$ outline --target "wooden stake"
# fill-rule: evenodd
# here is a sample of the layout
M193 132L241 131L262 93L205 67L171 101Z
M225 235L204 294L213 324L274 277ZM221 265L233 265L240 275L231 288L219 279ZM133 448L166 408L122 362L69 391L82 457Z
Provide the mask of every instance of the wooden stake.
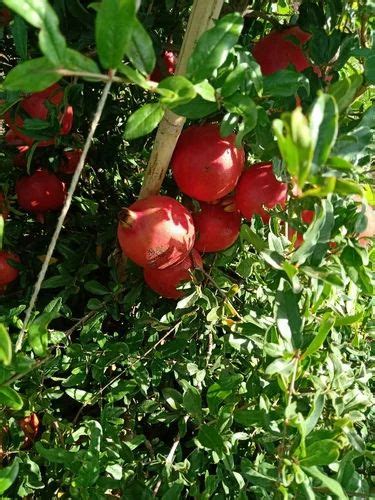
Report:
M139 197L144 198L148 196L159 192L168 168L172 155L186 119L176 114L169 110L167 110L163 119L158 128L152 152L144 177L143 183ZM185 74L189 58L200 36L213 25L213 20L218 18L223 4L224 0L194 0L187 28L178 60L176 71L175 75L181 75Z

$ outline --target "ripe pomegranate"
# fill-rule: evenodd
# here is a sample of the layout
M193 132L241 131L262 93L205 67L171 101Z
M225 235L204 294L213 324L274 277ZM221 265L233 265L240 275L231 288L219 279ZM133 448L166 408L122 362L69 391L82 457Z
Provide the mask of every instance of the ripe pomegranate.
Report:
M24 124L24 119L28 118L48 121L50 117L50 111L46 104L57 108L63 105L64 91L57 83L42 91L24 98L19 104L16 110L12 110L5 113L4 119L14 134L23 144L32 145L35 140L30 136L23 130ZM71 129L73 120L73 107L67 106L59 115L60 131L60 135L65 135L69 133ZM52 138L38 142L38 146L47 146L55 143L55 138Z
M12 19L12 14L10 10L4 7L0 9L0 27L4 27L8 25Z
M177 61L177 57L175 53L171 51L164 51L161 56L161 59L157 63L153 71L149 77L150 81L159 82L166 77L174 74L176 69Z
M310 39L311 35L301 30L297 25L280 31L274 31L259 40L255 44L252 52L255 59L260 66L263 75L270 75L291 65L293 65L298 72L301 72L311 65L303 50L303 45Z
M249 220L255 214L260 215L265 223L269 221L270 217L263 207L272 208L279 204L285 206L287 191L287 185L277 180L273 172L272 163L257 163L243 173L238 183L235 193L235 203L237 208L245 218Z
M12 261L16 262L20 262L19 257L15 254L11 252L2 250L0 253L0 287L5 286L16 280L20 272L12 265Z
M304 241L303 234L296 232L293 228L289 227L288 230L288 236L291 241L295 233L296 235L296 239L294 243L294 248L299 248ZM312 222L315 214L313 210L303 210L301 213L301 218L304 223L308 225L310 225Z
M214 205L201 203L201 211L197 213L193 214L193 218L196 231L196 239L194 247L201 252L215 252L223 250L230 247L236 240L239 234L241 222L241 215L236 211L226 211L224 207L220 204Z
M1 214L4 220L5 220L8 218L9 214L8 204L6 199L3 193L1 191L0 194L0 216Z
M143 267L150 267L156 269L163 269L178 263L185 259L194 245L195 231L191 214L186 208L174 199L167 196L155 195L135 202L128 209L124 209L121 213L118 228L118 235L119 243L124 254L137 264Z
M36 413L32 413L32 414L19 420L19 424L25 436L24 441L22 447L25 448L29 448L37 436L39 432L39 419Z
M236 185L244 167L245 157L243 148L235 148L235 134L225 138L220 137L220 130L218 124L205 124L200 126L194 125L184 130L177 143L171 162L174 179L182 192L200 201L211 202L223 197L232 191Z
M66 193L65 185L55 174L41 169L36 171L30 176L25 176L18 180L16 186L16 192L19 205L24 210L39 214L52 210L56 210L62 207L65 199Z
M68 175L72 175L74 174L79 162L82 152L82 150L72 150L70 151L64 151L63 156L62 162L60 165L58 170L62 173Z
M195 268L202 268L203 264L202 260L198 252L193 249L191 253L182 261L174 266L163 269L158 269L144 268L144 279L148 286L161 296L173 299L178 299L184 296L184 292L176 288L184 281L190 280L190 275L189 271Z

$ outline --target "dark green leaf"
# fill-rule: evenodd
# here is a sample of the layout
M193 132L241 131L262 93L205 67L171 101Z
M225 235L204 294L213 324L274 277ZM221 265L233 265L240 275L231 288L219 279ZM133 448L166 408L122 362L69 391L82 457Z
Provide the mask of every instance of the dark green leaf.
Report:
M242 16L238 13L232 13L226 15L216 22L215 26L203 34L200 38L189 60L187 74L194 82L198 82L212 76L213 71L221 66L226 60L229 52L236 43L241 33L243 25L243 21Z
M301 334L302 322L298 304L298 296L292 291L288 282L282 279L280 282L279 288L276 295L276 302L275 300L276 308L275 313L277 326L281 336L290 344L296 347L300 347L301 343Z
M93 73L94 74L100 74L100 71L96 63L91 59L85 56L79 52L75 50L68 48L65 53L64 62L64 68L72 71ZM84 79L89 79L88 77L84 77Z
M27 46L28 42L28 32L27 25L24 21L20 16L16 15L13 23L11 27L13 37L17 54L21 59L22 62L28 58L28 50Z
M49 323L60 315L59 313L62 303L62 298L57 298L50 303L45 309L45 312L38 316L28 327L28 340L30 345L37 356L44 356L47 352L49 334L48 329Z
M273 97L286 97L296 95L299 88L304 88L309 95L310 89L309 79L304 75L293 70L286 69L278 71L271 75L264 77L264 86L263 93Z
M325 163L336 140L338 131L338 109L334 98L328 94L321 94L314 102L310 115L310 122L311 136L314 147L313 166L313 171L314 173L318 172Z
M174 113L175 113L190 119L197 119L205 117L213 113L217 112L219 108L217 103L211 102L204 100L199 94L195 99L184 105L177 106L173 108Z
M143 106L131 115L127 122L124 135L127 140L131 140L148 134L158 126L164 115L164 108L158 103L151 103Z
M146 75L150 74L154 68L156 63L156 59L152 41L149 35L137 18L135 19L130 41L126 51L126 55L134 66L142 73Z
M45 57L38 58L26 61L18 65L9 72L3 84L5 88L14 91L33 92L37 92L41 91L60 80L62 78L58 73L54 65Z
M224 450L224 442L220 434L216 428L211 425L203 424L200 429L197 438L196 438L203 447L211 450L216 452L220 455Z
M100 61L104 68L109 69L116 69L121 63L123 58L129 47L132 36L136 23L136 4L135 0L102 0L96 20L96 42Z

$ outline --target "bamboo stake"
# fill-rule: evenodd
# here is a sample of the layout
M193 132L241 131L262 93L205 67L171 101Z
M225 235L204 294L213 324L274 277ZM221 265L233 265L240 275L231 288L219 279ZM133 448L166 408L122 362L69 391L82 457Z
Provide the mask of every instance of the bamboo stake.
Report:
M163 119L158 128L153 148L145 174L143 183L139 197L144 198L152 194L158 194L165 176L175 147L186 119L176 114L169 110L167 110ZM185 74L189 58L200 36L213 25L213 20L218 18L223 4L224 0L194 0L187 28L178 60L176 71L175 75L181 75Z

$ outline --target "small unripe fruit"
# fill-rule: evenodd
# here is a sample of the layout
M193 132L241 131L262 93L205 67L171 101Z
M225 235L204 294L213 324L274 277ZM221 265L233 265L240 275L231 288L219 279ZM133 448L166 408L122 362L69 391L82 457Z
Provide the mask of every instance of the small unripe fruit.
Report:
M270 75L280 70L288 68L288 66L294 66L298 72L302 72L311 65L303 50L303 45L310 39L311 35L302 31L297 25L280 31L274 31L272 32L255 43L252 53L261 68L263 75Z
M33 175L23 177L17 181L16 188L17 199L20 207L27 211L41 214L51 210L56 210L62 207L64 203L66 194L65 184L53 173L46 170L37 170Z
M235 203L237 208L246 219L250 220L252 216L256 214L260 215L265 223L269 221L270 217L263 207L270 209L278 205L284 206L286 202L287 192L287 184L278 181L273 172L272 163L259 163L254 165L244 172L239 181L235 193Z
M16 280L20 272L12 265L12 261L16 262L20 262L19 257L15 254L11 252L2 250L0 253L0 287L5 286Z
M121 213L118 228L118 235L119 243L124 254L141 267L150 267L156 269L163 269L178 263L186 258L194 245L195 231L191 214L185 207L173 198L166 196L155 195L135 202L128 209L124 209Z
M182 282L190 280L190 272L195 268L202 268L203 266L202 260L198 252L193 249L191 253L181 262L171 267L163 269L158 269L144 268L144 279L148 286L161 296L173 299L178 299L184 296L183 291L177 289L178 286L182 284Z
M196 231L196 239L194 247L201 252L217 252L229 248L236 240L239 234L241 222L241 215L236 211L226 211L222 204L212 205L201 203L201 211L197 213L192 213Z
M174 74L176 69L177 61L177 57L175 53L171 51L163 51L160 62L159 60L149 78L150 80L155 82L159 82L165 78Z
M182 192L199 201L212 202L225 196L234 189L243 170L245 159L244 149L235 147L235 134L224 138L220 136L220 130L218 124L205 124L200 126L194 125L184 130L177 143L171 162L174 179Z

